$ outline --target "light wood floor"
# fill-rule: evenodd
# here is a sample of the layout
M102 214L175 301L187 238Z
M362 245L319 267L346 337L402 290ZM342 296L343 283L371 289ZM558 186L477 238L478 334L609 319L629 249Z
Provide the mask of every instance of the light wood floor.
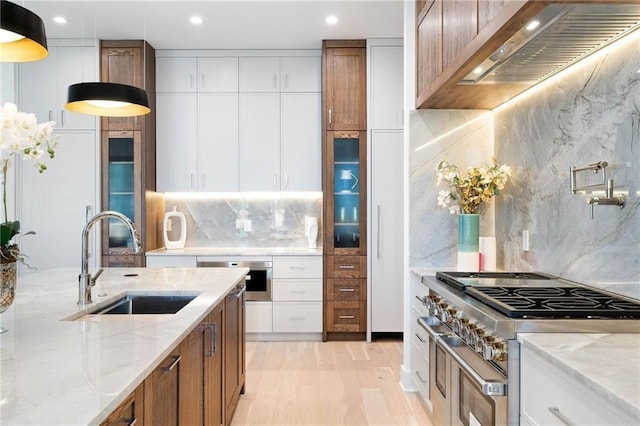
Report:
M411 425L431 425L430 421L419 402L416 394L403 392L400 386L400 366L402 362L402 343L394 341L382 341L372 343L356 342L247 342L247 366L245 392L241 397L231 425Z

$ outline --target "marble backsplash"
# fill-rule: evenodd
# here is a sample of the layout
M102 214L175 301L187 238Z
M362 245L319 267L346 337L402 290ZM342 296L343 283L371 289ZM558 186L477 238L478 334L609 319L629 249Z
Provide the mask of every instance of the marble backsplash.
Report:
M483 216L481 235L497 237L498 268L504 270L541 271L634 297L640 297L640 69L640 36L633 35L599 55L589 58L494 111L417 110L411 115L410 181L410 267L456 268L457 223L452 215L436 205L439 188L435 186L435 165L445 156L460 167L488 162L494 152L498 161L514 167L514 177L495 202L495 223L491 210ZM578 195L570 194L569 176L571 166L584 166L597 161L608 161L607 177L614 179L614 193L627 195L627 206L623 209L613 206L595 206L594 219L590 219L589 197L605 195L601 193ZM530 251L522 252L522 233L526 229L530 234Z
M168 212L175 206L185 215L187 226L186 247L212 247L217 248L236 247L307 247L308 243L305 234L305 216L318 217L319 227L317 246L321 247L321 225L322 197L321 193L287 194L277 194L245 195L237 194L209 196L165 194L165 205ZM178 236L171 234L174 239Z

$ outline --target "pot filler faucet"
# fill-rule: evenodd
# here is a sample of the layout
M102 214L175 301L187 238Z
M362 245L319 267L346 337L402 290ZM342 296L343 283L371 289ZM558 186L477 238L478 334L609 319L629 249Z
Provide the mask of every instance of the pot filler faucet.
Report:
M94 277L88 271L88 243L89 233L93 225L103 219L108 218L118 219L126 225L130 232L133 238L133 253L139 253L141 249L139 236L134 227L133 223L124 215L115 211L104 211L97 214L89 220L84 227L82 234L82 254L81 273L79 276L79 297L78 304L81 305L92 303L91 294L91 290L103 270L99 269Z

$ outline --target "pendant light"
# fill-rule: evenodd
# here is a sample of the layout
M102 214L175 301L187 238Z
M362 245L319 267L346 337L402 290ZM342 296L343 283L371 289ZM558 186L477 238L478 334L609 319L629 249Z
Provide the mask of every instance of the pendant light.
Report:
M81 82L69 86L67 102L65 106L66 109L73 112L91 115L109 117L126 117L139 116L147 114L151 111L147 95L145 90L134 86L122 84L106 82ZM96 18L94 8L94 33L95 31L95 22Z
M65 107L69 111L91 115L117 117L139 116L149 113L150 109L146 91L137 87L128 85L105 82L84 82L71 85L68 89L68 101Z
M39 16L23 7L5 0L0 0L0 62L28 62L40 60L46 58L48 54L44 22Z

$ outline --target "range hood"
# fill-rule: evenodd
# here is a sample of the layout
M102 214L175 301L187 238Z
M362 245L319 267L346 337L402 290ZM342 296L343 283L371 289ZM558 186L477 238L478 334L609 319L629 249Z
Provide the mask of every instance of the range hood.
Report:
M503 44L459 83L463 85L535 84L555 74L626 35L640 28L640 4L552 4L546 7Z

